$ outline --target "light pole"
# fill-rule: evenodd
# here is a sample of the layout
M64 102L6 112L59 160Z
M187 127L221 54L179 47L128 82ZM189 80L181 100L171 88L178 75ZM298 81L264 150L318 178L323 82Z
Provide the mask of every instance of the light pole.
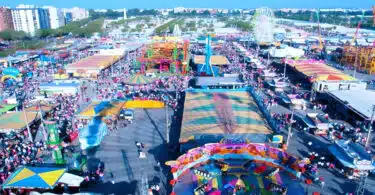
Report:
M294 116L294 107L292 110L290 122L288 129L288 133L286 145L288 147L291 136L292 130L292 125L294 121L293 122Z
M284 73L283 78L286 78L286 62L288 58L289 60L290 56L286 56L284 59L284 71L283 75Z
M372 113L368 129L368 133L365 145L366 149L367 148L370 142L371 136L372 126L374 121L375 109L375 104L373 105L372 106Z

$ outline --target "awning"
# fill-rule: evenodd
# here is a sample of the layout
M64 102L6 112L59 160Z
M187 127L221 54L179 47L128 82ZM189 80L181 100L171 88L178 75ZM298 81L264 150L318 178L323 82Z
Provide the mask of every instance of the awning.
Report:
M79 187L82 182L84 179L85 178L72 174L68 173L64 173L64 174L60 179L58 183L62 183L66 184L71 187Z
M3 189L20 188L36 188L49 189L53 189L62 175L65 173L66 169L57 167L21 167L15 171L5 182L2 187Z
M343 152L339 151L339 149L335 144L330 146L329 145L328 149L335 157L336 159L340 161L340 162L343 166L355 169L357 168L354 164L349 161Z

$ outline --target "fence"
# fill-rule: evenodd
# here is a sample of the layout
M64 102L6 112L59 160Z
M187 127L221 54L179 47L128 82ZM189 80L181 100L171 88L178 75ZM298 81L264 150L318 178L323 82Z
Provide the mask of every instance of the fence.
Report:
M266 105L262 96L257 92L255 87L254 86L250 84L248 88L250 93L254 99L258 106L261 111L266 119L271 128L274 132L279 133L280 129L279 131L278 126L276 122L272 117L268 109L267 110L267 105Z

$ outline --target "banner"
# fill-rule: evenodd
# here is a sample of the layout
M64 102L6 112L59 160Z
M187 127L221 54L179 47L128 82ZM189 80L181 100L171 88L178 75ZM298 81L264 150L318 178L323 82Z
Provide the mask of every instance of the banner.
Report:
M375 24L375 6L371 7L373 8L373 14L374 26Z

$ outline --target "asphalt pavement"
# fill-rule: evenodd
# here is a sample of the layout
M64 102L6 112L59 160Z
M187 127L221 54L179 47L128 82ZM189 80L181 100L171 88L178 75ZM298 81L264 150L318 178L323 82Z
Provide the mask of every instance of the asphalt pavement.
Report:
M104 168L105 172L103 183L90 186L84 190L96 193L125 195L130 194L143 195L147 195L149 186L157 184L161 187L160 195L167 194L169 169L163 163L168 160L166 128L165 109L135 109L134 118L133 123L109 133L104 139L101 145L88 156L90 156L88 161L90 166L94 166L100 162L104 163ZM139 158L138 148L135 144L136 141L143 143L146 148L142 150L146 153L146 158ZM113 175L114 184L110 183ZM161 162L159 167L157 162ZM172 114L172 110L168 113Z

